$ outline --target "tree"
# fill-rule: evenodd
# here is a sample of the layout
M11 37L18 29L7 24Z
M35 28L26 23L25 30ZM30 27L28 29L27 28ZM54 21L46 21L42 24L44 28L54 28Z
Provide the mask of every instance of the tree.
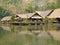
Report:
M11 15L11 12L8 10L1 7L0 8L0 18L4 18L3 17Z
M60 0L57 0L57 8L60 8Z
M12 14L11 20L14 21L15 20L15 16L13 15Z
M29 4L25 7L24 12L28 13L31 13L35 11L33 7Z
M47 6L46 10L47 9L56 9L56 4L54 3L48 3Z

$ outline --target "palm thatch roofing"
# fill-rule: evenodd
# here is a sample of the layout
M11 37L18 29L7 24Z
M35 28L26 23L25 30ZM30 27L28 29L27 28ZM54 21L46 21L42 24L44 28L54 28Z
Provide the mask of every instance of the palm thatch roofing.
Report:
M39 18L37 19L43 18L39 15L41 14L38 14L36 11L30 18ZM39 13L41 13L40 11Z
M29 18L35 13L29 13L25 14L17 14L16 16L23 18Z
M37 11L33 13L22 14L18 14L16 15L17 17L15 19L19 18L18 19L20 18L18 17L23 18L38 18L39 19L44 18L50 15L51 16L50 14L54 11L50 10L46 10L48 11ZM11 20L11 16L7 16L3 18L2 17L1 21L7 21Z
M37 15L34 13L28 13L26 14L17 14L16 16L23 18L41 18L41 17L38 13Z
M37 11L33 13L21 14L17 14L16 16L23 18L45 18L45 17L50 15L51 12L52 14L52 10L48 10L46 11Z
M51 15L47 17L50 18L60 18L60 9L55 9Z
M11 20L11 16L7 16L3 18L2 17L1 21L7 21Z
M36 13L37 13L43 18L44 18L50 15L53 11L54 10L47 10L45 11L36 11Z

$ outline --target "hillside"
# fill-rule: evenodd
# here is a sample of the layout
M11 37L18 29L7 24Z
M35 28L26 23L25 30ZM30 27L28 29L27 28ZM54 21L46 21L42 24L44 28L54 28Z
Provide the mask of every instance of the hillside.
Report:
M17 14L17 13L31 13L35 11L40 11L41 10L55 9L55 8L60 8L60 5L59 4L60 4L60 0L0 0L0 7L3 8L4 10L8 10L10 14L11 13L11 14ZM4 13L3 16L2 16L2 14L0 14L0 16L2 16L2 17L6 15L4 11L2 11ZM1 13L1 11L0 12ZM1 9L0 10L1 10ZM8 15L8 14L7 14Z
M47 3L50 3L53 2L54 3L58 2L56 0L0 0L0 6L4 7L5 8L13 12L13 13L22 13L23 12L23 13L26 12L27 9L26 8L33 8L33 10L41 10L42 7L45 7L43 9L46 9L47 6ZM36 8L34 9L34 8ZM38 8L38 9L37 9ZM29 10L29 9L28 9ZM30 12L30 11L29 12Z

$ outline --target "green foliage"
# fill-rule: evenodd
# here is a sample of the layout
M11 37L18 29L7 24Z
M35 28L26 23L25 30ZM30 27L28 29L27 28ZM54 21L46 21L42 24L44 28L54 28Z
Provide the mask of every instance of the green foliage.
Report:
M40 10L40 7L39 6L35 6L35 10L38 10L36 11Z
M57 0L57 8L60 8L60 0Z
M29 4L25 7L24 11L28 13L31 13L35 11L33 7Z
M55 19L51 19L47 20L51 23L53 22L57 22L57 20Z
M5 9L1 7L0 8L0 18L4 18L2 17L11 15L11 12L10 11Z
M56 8L56 4L54 3L48 3L47 5L47 9L55 9Z
M11 32L14 32L14 26L12 24L11 28Z
M55 9L55 8L60 8L60 0L57 0L55 4L55 1L53 3L48 3L48 0L45 0L43 1L43 0L32 0L32 1L29 0L28 2L24 0L0 0L0 5L2 5L2 7L6 9L11 11L12 10L13 11L13 14L15 12L15 13L30 13L35 11L38 11L38 10ZM41 3L44 3L41 5ZM43 5L43 6L42 5ZM42 7L41 7L42 6ZM7 11L8 12L8 11Z
M13 15L12 14L11 20L14 21L15 20L15 16Z

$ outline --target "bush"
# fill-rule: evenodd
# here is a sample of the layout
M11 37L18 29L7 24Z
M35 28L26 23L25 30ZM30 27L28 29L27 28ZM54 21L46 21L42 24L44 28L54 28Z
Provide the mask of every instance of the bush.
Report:
M15 16L13 15L11 18L12 22L13 21L15 20Z
M0 8L0 19L6 16L12 15L10 14L12 13L8 10L1 7Z

